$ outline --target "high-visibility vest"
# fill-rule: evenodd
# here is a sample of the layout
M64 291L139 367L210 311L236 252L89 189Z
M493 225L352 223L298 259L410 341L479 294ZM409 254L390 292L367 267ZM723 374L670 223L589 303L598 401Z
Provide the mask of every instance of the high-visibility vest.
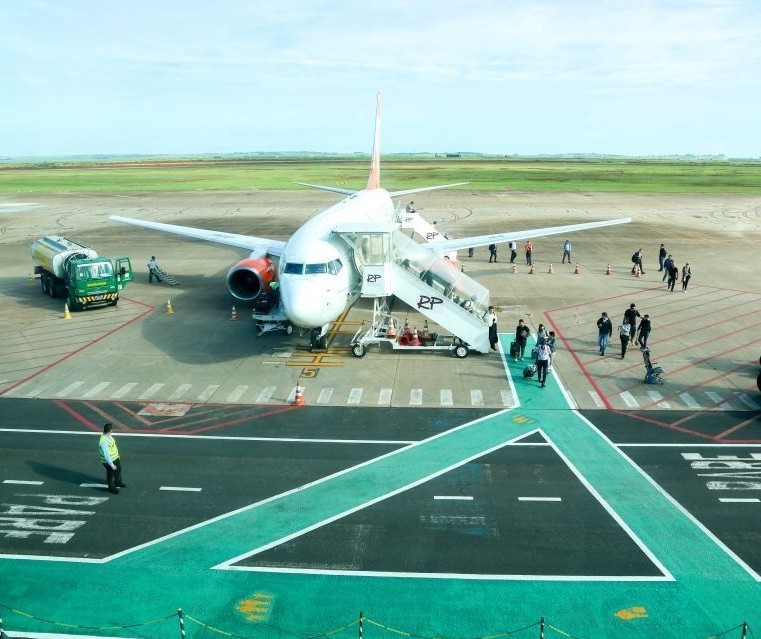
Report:
M106 459L101 447L104 442L107 442L108 450L110 456L113 461L119 458L119 454L116 442L114 438L108 435L102 434L99 440L99 448L98 446L100 460L102 463L106 463Z

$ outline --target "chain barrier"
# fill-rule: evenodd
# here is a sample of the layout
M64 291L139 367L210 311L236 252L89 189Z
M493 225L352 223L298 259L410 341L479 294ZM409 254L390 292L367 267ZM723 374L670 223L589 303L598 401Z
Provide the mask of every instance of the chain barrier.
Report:
M173 619L179 619L181 637L185 639L185 619L210 632L233 639L251 639L251 636L243 636L214 627L186 613L181 609L162 617L131 624L97 626L73 624L50 620L0 603L0 609L8 611L16 615L58 627L76 630L99 631L107 631L131 629L152 625ZM268 623L264 625L285 635L299 639L320 639L339 634L357 626L360 638L364 635L363 624L368 624L389 633L414 639L446 639L440 635L433 636L421 635L390 626L366 616L361 611L359 617L343 625L316 635L306 635L294 633L276 625ZM546 629L569 639L580 639L580 638L553 625L541 617L541 620L516 629L502 631L496 634L484 635L471 639L500 639L539 627L542 638ZM734 632L741 631L740 639L756 639L747 621L701 639L718 639ZM0 619L0 634L4 629L2 617Z

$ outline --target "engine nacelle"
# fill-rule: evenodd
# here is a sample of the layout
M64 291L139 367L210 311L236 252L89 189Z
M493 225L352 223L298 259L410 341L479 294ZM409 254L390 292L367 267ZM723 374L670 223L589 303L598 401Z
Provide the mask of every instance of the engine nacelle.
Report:
M271 283L276 279L276 270L274 265L267 257L249 258L240 261L231 268L227 276L227 284L229 292L237 299L244 301L250 301L256 299L260 294L269 292Z

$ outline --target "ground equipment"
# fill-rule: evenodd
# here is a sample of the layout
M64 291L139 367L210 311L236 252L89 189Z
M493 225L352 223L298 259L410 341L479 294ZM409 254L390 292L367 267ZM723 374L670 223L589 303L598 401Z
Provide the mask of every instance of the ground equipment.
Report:
M31 246L31 256L34 263L34 273L40 276L42 292L52 297L66 299L68 308L73 311L79 311L89 307L107 305L115 306L118 302L120 292L128 282L132 281L133 275L129 258L123 257L116 258L113 262L108 257L100 257L94 249L60 236L46 236L33 242Z
M663 384L666 380L664 370L655 363L651 361L650 352L649 348L643 348L642 351L643 359L646 372L643 382L649 384Z

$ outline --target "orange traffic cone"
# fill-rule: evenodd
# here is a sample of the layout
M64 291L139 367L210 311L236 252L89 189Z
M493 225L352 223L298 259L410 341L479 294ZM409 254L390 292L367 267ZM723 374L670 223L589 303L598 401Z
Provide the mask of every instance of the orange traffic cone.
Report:
M233 304L232 308L230 320L238 320L238 318L235 306Z
M71 317L68 305L67 302L66 304L65 302L63 319L71 319Z
M640 270L638 265L635 265L634 268L634 276L637 278L641 277L641 275Z
M580 269L578 261L575 265L574 272L574 274L580 274Z
M535 272L534 266L535 265L531 264L529 269L528 274L534 274Z
M394 319L390 317L388 323L386 333L386 337L397 337L397 332L396 327Z
M550 263L548 273L550 274L554 274L554 270L553 265L554 264Z
M608 275L611 275L611 266L609 263L607 266L606 273L604 274Z
M420 346L421 344L416 326L413 331L411 345L414 346Z
M173 314L174 312L170 300L167 301L166 309L166 313L169 314Z
M294 400L292 405L297 406L302 406L306 404L303 392L303 389L297 381Z
M422 331L421 338L428 340L430 337L429 328L427 320L424 321L424 326Z
M514 263L512 266L512 272L513 274L517 273L517 267Z

